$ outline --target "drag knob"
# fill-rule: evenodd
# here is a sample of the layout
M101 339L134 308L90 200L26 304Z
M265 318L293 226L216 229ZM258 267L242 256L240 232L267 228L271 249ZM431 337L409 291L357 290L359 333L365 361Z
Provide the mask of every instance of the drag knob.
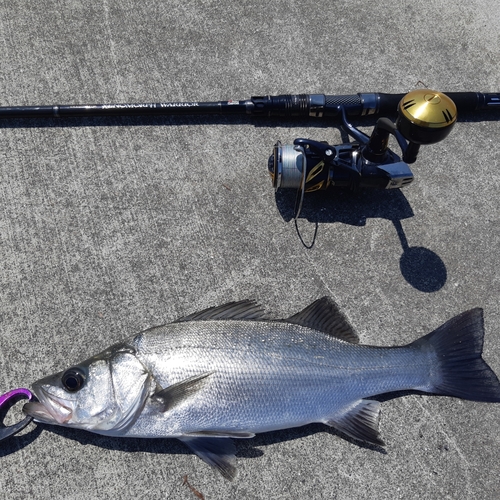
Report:
M456 121L457 117L457 109L454 102L446 95L442 93L426 89L419 89L406 94L400 102L398 106L398 113L397 128L407 140L419 144L432 144L440 141L447 137Z
M456 122L457 116L457 109L455 103L445 94L427 89L418 89L410 92L403 97L398 106L398 118L396 122L397 129L410 143L408 150L405 154L405 161L411 163L415 161L419 144L432 144L440 141L447 137Z

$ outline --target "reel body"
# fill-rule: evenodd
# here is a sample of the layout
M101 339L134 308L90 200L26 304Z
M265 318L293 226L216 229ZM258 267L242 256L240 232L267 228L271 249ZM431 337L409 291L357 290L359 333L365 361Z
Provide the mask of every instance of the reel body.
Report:
M334 146L325 143L299 138L294 141L293 145L283 145L278 141L269 160L269 169L275 189L282 188L289 188L300 189L304 184L304 192L310 192L327 189L331 187L347 188L352 190L368 188L383 189L400 188L412 182L413 174L407 163L403 162L393 151L387 151L384 163L373 163L366 160L363 156L363 146L357 142L352 142Z
M340 105L338 111L342 119L340 127L347 139L344 143L337 145L301 138L296 139L292 145L283 145L278 140L268 161L268 169L275 189L294 189L301 190L303 199L304 193L336 187L354 190L359 189L395 189L404 187L413 181L413 173L408 165L416 161L420 144L430 144L441 141L450 133L457 118L456 106L450 98L444 94L426 89L421 89L406 94L399 103L396 124L387 118L379 118L370 137L348 123L346 110ZM396 138L402 152L402 157L387 147L390 134Z

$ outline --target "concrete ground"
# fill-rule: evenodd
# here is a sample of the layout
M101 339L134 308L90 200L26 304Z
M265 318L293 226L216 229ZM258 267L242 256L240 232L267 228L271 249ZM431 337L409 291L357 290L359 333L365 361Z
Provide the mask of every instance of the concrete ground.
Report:
M272 191L266 161L276 140L288 144L298 136L340 143L340 132L326 123L247 119L182 118L44 121L10 120L0 124L0 392L30 384L139 331L204 308L237 299L255 298L277 317L288 316L324 294L337 300L364 343L388 346L409 343L456 314L476 306L484 307L486 334L483 356L500 375L500 120L483 115L462 118L445 142L423 147L414 168L415 182L403 191L307 197L297 228L290 218L290 196ZM112 102L215 101L285 93L350 94L360 92L402 93L423 85L443 91L500 91L500 5L497 0L413 1L223 1L22 1L0 3L0 106ZM0 497L55 499L173 498L242 499L336 498L341 499L494 499L500 489L500 406L442 397L409 395L384 401L380 427L386 451L350 441L321 425L265 434L237 443L239 476L230 484L176 440L113 440L81 431L31 424L22 434L0 444ZM368 132L373 122L355 122Z

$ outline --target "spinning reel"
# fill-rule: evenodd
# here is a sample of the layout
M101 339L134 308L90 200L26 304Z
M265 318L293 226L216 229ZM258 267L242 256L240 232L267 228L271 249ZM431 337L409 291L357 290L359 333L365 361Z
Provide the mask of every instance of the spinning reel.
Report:
M345 142L339 145L333 145L308 139L297 138L292 145L283 145L278 140L268 161L268 169L275 189L296 189L300 191L300 199L295 217L299 217L305 193L337 187L354 190L367 188L384 189L401 188L413 182L413 174L408 165L416 161L420 145L437 143L447 137L457 120L457 107L451 98L442 93L426 89L419 89L406 94L400 101L397 108L398 117L395 123L385 117L379 118L370 136L357 129L348 122L349 106L339 105L338 112L341 119L340 127ZM402 158L388 147L390 134L395 137L402 152ZM349 136L355 140L350 142Z

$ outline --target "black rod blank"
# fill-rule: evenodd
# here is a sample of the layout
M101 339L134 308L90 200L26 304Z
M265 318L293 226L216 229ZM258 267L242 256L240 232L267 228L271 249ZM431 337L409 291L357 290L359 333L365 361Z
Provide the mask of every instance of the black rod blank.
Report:
M70 105L0 107L0 119L72 117L178 115L236 115L296 117L335 118L340 116L338 107L342 106L349 116L379 116L392 114L396 112L398 104L405 94L367 93L347 95L301 94L297 95L255 96L243 101L193 102L171 102L149 103L114 104ZM495 111L500 110L500 93L456 92L447 94L456 104L458 113L469 113Z

